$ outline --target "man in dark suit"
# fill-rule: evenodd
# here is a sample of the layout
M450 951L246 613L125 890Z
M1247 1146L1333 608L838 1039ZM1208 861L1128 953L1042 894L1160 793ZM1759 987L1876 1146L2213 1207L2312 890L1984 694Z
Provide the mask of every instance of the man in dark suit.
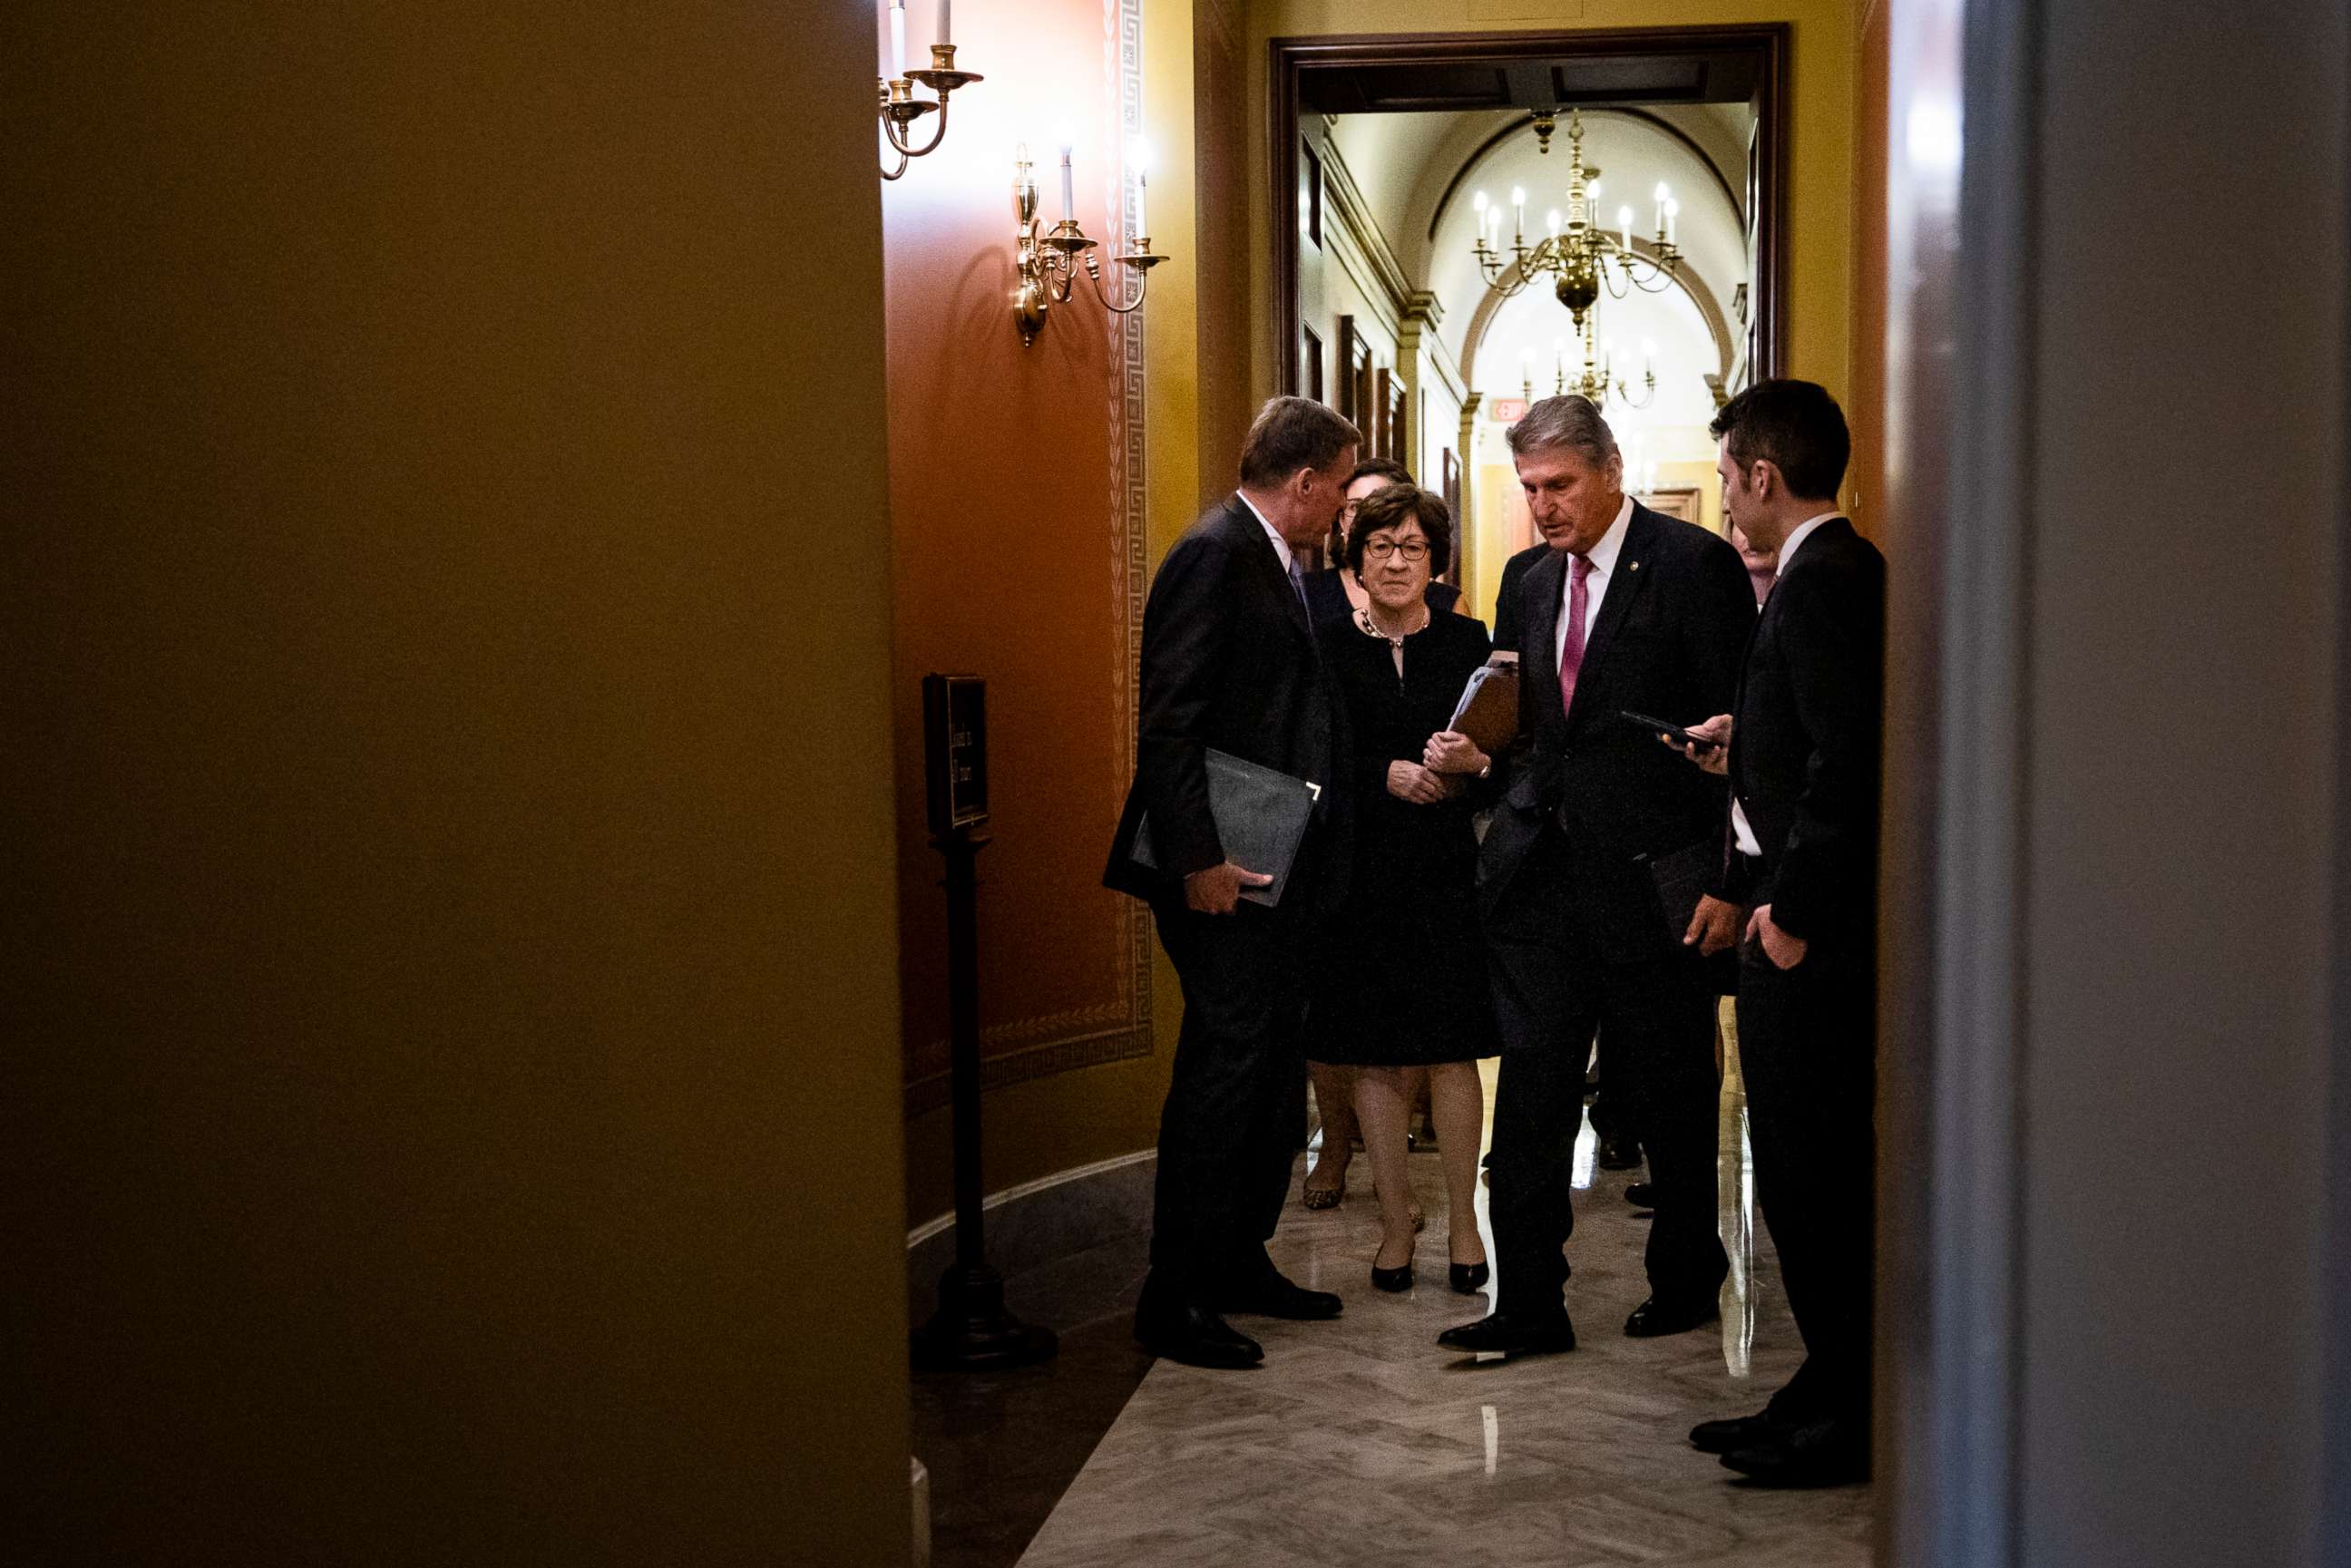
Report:
M1604 1086L1605 1042L1596 1051L1600 1071L1586 1080L1592 1123L1596 1143L1596 1165L1603 1170L1629 1170L1642 1165L1641 1146L1635 1132L1625 1124L1623 1094L1609 1094ZM1517 659L1523 632L1520 587L1527 572L1554 553L1549 542L1541 540L1507 559L1500 575L1495 614L1493 653ZM1626 1196L1646 1207L1655 1198L1651 1184L1642 1183L1628 1188Z
M1622 459L1609 428L1588 400L1571 396L1540 401L1509 435L1517 472L1551 551L1520 582L1521 741L1490 770L1499 800L1480 852L1479 894L1504 1048L1490 1165L1499 1298L1493 1315L1445 1332L1439 1343L1462 1351L1522 1354L1573 1348L1562 1250L1573 1227L1572 1167L1587 1054L1596 1029L1608 1041L1608 1082L1648 1149L1656 1207L1646 1257L1651 1293L1625 1325L1635 1337L1682 1332L1713 1319L1727 1263L1717 1226L1714 991L1681 929L1668 926L1651 862L1671 856L1704 867L1724 810L1722 787L1684 767L1619 716L1628 708L1686 723L1727 703L1755 612L1738 554L1708 530L1651 512L1622 493ZM1434 737L1426 760L1440 772L1478 772L1486 763L1463 737Z
M1813 382L1762 382L1729 401L1714 422L1726 512L1758 549L1777 550L1779 573L1758 621L1733 708L1696 729L1719 745L1685 754L1732 783L1726 857L1729 892L1747 904L1736 1011L1758 1193L1807 1359L1761 1415L1706 1423L1692 1430L1692 1443L1757 1482L1793 1486L1857 1481L1868 1474L1872 1338L1876 898L1886 563L1834 504L1850 453L1846 423L1833 398Z
M1304 1080L1301 1032L1316 922L1343 897L1347 873L1344 712L1322 668L1307 614L1299 557L1326 537L1341 507L1361 439L1352 424L1317 402L1287 396L1269 402L1252 426L1240 459L1240 490L1197 521L1167 553L1149 593L1142 639L1137 768L1111 852L1105 884L1148 901L1184 993L1184 1015L1160 1129L1151 1266L1135 1314L1135 1337L1155 1354L1200 1366L1244 1368L1261 1360L1261 1347L1225 1322L1224 1312L1311 1320L1339 1315L1338 1296L1300 1288L1277 1271L1265 1250L1286 1197L1296 1112ZM1271 877L1228 859L1211 810L1205 754L1211 747L1323 787L1317 812L1276 907L1240 897ZM1147 816L1155 870L1134 859L1136 836Z

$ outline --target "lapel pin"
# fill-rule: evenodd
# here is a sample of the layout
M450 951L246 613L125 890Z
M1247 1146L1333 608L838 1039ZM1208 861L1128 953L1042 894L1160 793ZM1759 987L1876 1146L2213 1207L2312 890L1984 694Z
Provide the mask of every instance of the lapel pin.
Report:
M1628 570L1633 571L1637 571L1640 568L1640 563L1636 560L1629 563L1628 567Z

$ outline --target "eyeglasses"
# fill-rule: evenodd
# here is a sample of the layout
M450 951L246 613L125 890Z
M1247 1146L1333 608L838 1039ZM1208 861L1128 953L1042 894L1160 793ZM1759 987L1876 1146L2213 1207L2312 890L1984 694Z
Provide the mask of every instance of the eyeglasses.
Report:
M1399 542L1376 539L1365 543L1365 553L1370 559L1384 560L1394 555L1401 555L1404 559L1416 562L1426 559L1428 553L1428 546L1426 540L1416 538Z

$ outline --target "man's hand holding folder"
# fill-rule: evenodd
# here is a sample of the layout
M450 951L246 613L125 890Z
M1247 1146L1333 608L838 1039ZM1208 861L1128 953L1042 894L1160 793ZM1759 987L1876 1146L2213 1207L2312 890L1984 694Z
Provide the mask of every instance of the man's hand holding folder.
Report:
M1221 915L1233 914L1244 889L1269 887L1275 880L1270 876L1252 872L1230 860L1189 874L1184 878L1186 904L1192 911Z

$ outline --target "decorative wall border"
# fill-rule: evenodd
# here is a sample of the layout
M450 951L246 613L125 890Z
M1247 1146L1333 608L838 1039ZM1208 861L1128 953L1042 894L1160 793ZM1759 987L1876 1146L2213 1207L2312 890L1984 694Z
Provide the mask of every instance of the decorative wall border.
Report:
M1110 502L1107 536L1118 663L1108 674L1114 728L1113 799L1123 799L1134 768L1143 611L1149 578L1144 342L1141 316L1107 312ZM1153 1052L1153 932L1147 910L1136 899L1115 897L1121 992L1113 1002L1008 1021L982 1031L981 1083L984 1090ZM1100 165L1106 172L1106 210L1119 214L1113 232L1125 233L1131 217L1125 152L1143 127L1143 0L1103 0L1105 78L1111 89L1117 145ZM909 1119L943 1107L950 1096L951 1074L943 1070L909 1081L904 1088L904 1113Z

